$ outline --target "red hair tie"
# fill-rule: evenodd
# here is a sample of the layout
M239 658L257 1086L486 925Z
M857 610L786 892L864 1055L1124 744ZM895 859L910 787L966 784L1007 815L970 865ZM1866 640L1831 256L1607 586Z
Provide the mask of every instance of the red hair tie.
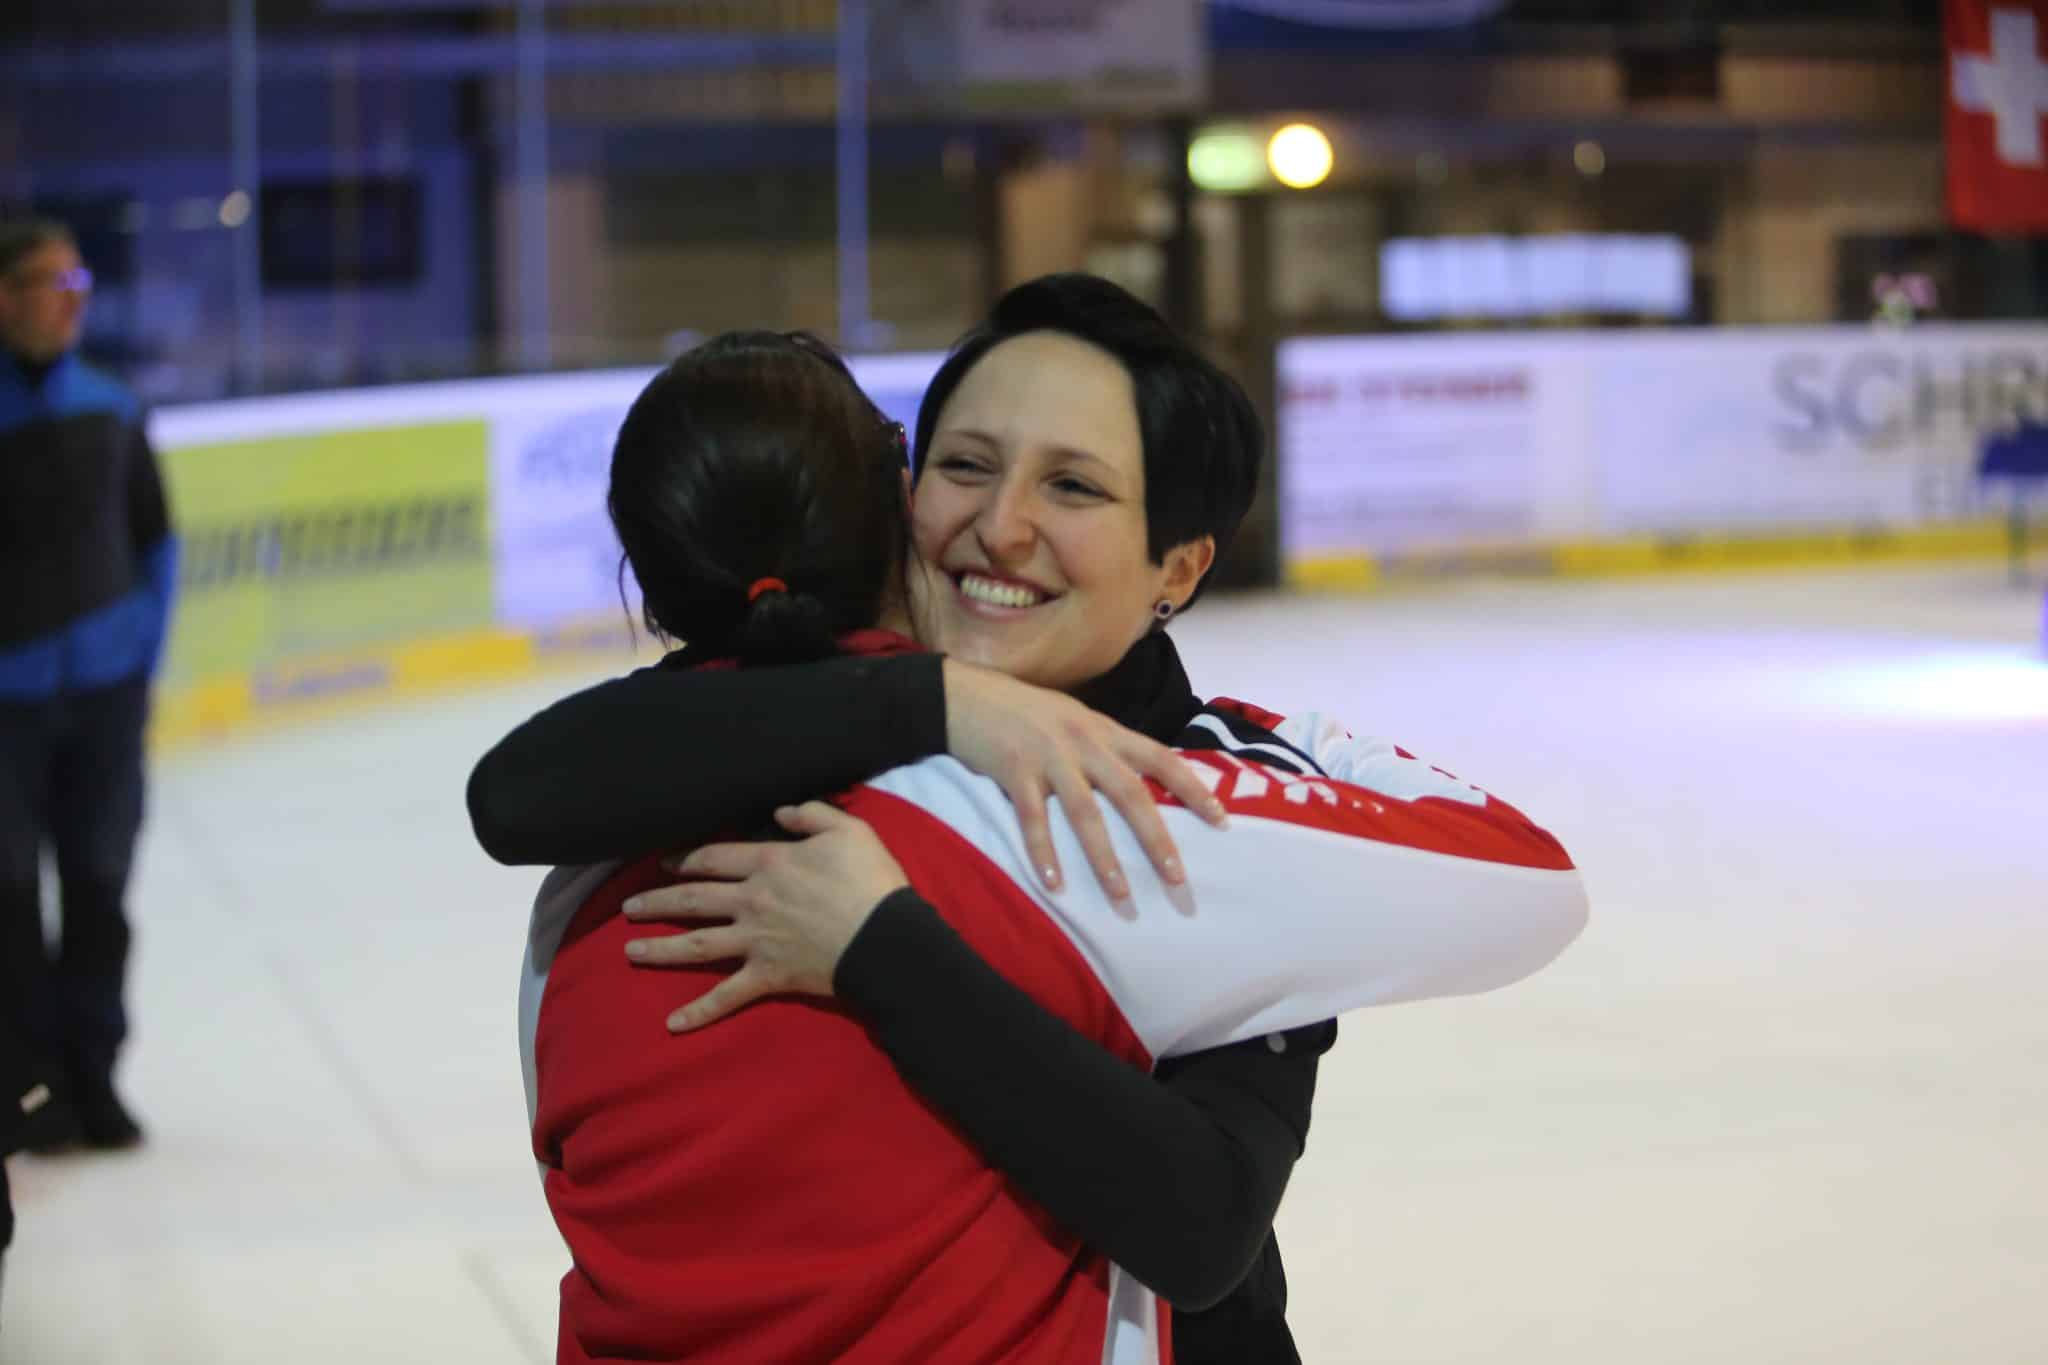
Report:
M767 592L788 592L788 586L781 578L771 577L764 577L757 580L750 586L747 596L750 604Z

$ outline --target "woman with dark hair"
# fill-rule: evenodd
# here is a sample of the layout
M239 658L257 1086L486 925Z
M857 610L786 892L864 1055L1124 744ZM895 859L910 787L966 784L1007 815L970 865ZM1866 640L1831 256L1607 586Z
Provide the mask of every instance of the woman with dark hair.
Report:
M912 579L921 636L956 656L838 659L753 676L653 669L574 697L529 722L485 758L471 781L471 810L485 847L505 861L581 861L673 847L946 748L995 772L1017 803L1032 866L1057 883L1054 836L1042 809L1050 788L1111 893L1129 891L1114 839L1132 857L1131 835L1089 825L1091 783L1114 795L1154 753L1076 730L1056 703L961 663L963 658L1061 689L1154 740L1250 756L1303 775L1331 768L1435 818L1506 809L1385 745L1349 740L1329 727L1196 700L1160 623L1189 603L1250 502L1263 440L1243 394L1136 301L1098 280L1059 276L1012 292L943 367L920 411ZM1305 1137L1317 1058L1335 1036L1327 1021L1171 1060L1150 1077L1052 1015L928 913L922 916L847 870L862 833L784 821L813 836L768 866L742 848L699 850L688 868L727 879L728 887L634 888L642 909L728 918L717 942L745 967L701 994L679 1023L694 1028L770 991L833 994L867 1026L901 1073L1064 1227L1175 1304L1174 1347L1180 1361L1293 1359L1271 1219ZM1049 756L997 739L1018 712L1056 742ZM645 962L691 961L678 947L689 934L643 948ZM1145 852L1173 878L1170 854L1148 837ZM624 540L641 509L614 502Z

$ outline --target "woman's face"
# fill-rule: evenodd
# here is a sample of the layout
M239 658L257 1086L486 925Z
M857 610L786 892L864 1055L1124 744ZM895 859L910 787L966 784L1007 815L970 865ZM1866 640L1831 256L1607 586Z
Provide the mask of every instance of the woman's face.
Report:
M913 500L913 538L924 572L917 576L920 633L930 647L1043 686L1069 690L1108 671L1148 629L1162 597L1178 607L1193 593L1214 554L1208 537L1170 550L1161 565L1149 562L1142 444L1131 378L1115 356L1063 333L1036 331L993 347L963 378L940 413Z

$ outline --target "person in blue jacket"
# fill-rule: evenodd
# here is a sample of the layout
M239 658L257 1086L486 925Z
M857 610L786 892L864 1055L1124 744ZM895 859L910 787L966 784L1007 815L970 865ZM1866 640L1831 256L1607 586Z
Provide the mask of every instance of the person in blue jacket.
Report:
M0 877L0 1026L17 1031L55 1080L54 1115L45 1114L36 1148L133 1146L143 1133L114 1090L115 1062L127 1032L124 986L131 936L125 900L144 802L144 733L151 683L165 636L175 577L176 548L155 458L135 398L76 354L92 280L70 231L54 221L0 223ZM40 872L44 852L53 855L60 891L61 941L47 944L41 917Z

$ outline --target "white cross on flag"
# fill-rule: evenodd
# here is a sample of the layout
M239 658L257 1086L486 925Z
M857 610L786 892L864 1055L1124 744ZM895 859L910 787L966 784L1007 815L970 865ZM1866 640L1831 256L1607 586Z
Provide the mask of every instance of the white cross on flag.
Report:
M1947 185L1950 217L1958 227L1985 233L2048 233L2048 152L2044 152L2043 115L2048 112L2048 56L2044 56L2043 40L2048 37L2048 0L1946 0L1944 9L1949 93L1946 115Z

